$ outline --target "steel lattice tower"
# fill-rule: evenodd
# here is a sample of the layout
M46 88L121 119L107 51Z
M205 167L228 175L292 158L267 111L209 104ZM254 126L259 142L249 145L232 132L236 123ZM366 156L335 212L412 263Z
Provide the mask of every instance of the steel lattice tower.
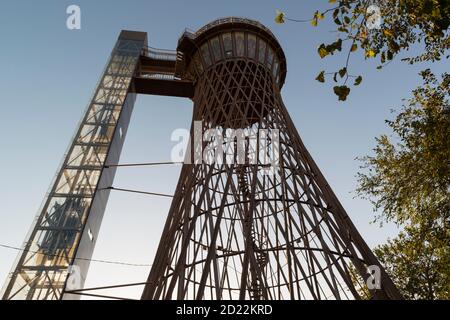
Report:
M77 288L83 288L92 255L137 94L151 94L191 98L194 102L192 139L187 157L195 162L183 164L179 181L142 299L360 299L356 278L366 282L368 266L377 266L381 272L380 288L368 291L373 299L400 299L401 295L358 232L303 144L283 103L280 93L286 74L286 60L278 41L268 29L256 21L239 18L218 19L195 32L186 30L179 41L177 51L158 50L148 47L146 32L122 31L78 128L14 266L2 291L2 299L75 299L79 297L73 290L73 272L77 272ZM216 159L218 146L224 149L223 161L209 161ZM274 166L265 161L275 154L279 155Z
M202 161L184 165L152 269L142 299L335 299L360 298L350 271L355 270L367 280L367 267L371 265L381 266L356 229L303 144L279 94L287 73L284 53L272 33L259 23L245 19L228 18L214 21L193 34L187 33L180 39L178 51L183 53L186 69L182 76L193 81L195 85L193 120L201 123L200 127L192 126L191 136L203 136L209 132L223 132L223 135L192 146L192 157L199 153L204 155ZM230 164L226 161L207 162L219 145L224 145L224 154L238 157L237 139L228 137L223 130L240 128L257 134L261 130L279 132L278 161L274 174L269 174L258 145L247 139L241 144L244 156ZM374 298L400 298L399 293L382 268L382 288L371 292ZM266 150L275 149L268 140Z

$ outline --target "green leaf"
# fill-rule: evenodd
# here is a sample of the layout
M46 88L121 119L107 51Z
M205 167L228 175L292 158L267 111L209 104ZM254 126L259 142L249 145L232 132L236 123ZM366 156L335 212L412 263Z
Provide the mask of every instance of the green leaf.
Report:
M321 44L318 49L318 53L321 58L322 58L326 57L329 53L325 45L323 44Z
M338 39L337 41L332 44L333 48L336 50L341 51L342 49L342 39Z
M383 34L387 37L393 37L393 35L392 31L388 29L384 29L383 32Z
M358 76L355 80L354 85L357 86L362 82L362 76Z
M392 51L396 53L400 50L400 46L394 41L390 41L389 44L390 49L392 49Z
M347 97L348 96L350 92L350 88L344 85L340 86L335 86L333 89L335 94L338 96L340 102L341 101L346 101Z
M326 51L329 53L327 54L334 54L335 50L340 51L342 50L342 39L338 39L338 40L328 45L324 46Z
M387 53L387 58L388 60L392 60L393 59L393 55L392 51L388 50Z
M368 59L369 58L375 57L376 54L374 50L370 49L366 51L365 55Z
M317 10L314 14L314 15L310 23L311 23L312 26L316 27L318 25L318 21L324 19L324 14L323 14L318 11Z
M339 9L335 9L333 13L333 18L336 18L337 17L339 13Z
M358 47L356 43L352 44L351 48L351 52L352 52L356 51Z
M347 71L346 67L345 67L341 69L340 68L339 73L340 77L342 78L346 75Z
M277 8L276 12L275 21L276 23L281 24L285 22L284 19L285 14L279 10Z
M325 72L323 71L321 71L315 79L316 80L322 83L326 82L325 81Z

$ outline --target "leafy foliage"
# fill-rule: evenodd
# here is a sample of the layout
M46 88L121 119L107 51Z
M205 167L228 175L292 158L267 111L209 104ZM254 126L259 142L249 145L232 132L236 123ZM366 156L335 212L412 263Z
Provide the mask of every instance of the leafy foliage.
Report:
M393 132L392 136L383 135L378 137L374 155L362 158L363 164L358 175L359 182L358 193L372 202L377 213L374 220L381 223L386 221L395 222L403 227L403 231L395 238L375 249L377 255L404 296L410 299L450 299L450 102L450 75L446 73L439 80L428 69L420 72L425 84L413 91L413 97L407 101L394 120L386 121ZM287 21L308 22L316 28L322 19L329 18L334 22L337 36L331 43L323 43L318 46L317 52L321 59L334 55L344 54L345 62L338 70L330 71L322 70L315 79L324 84L329 76L334 80L333 90L340 101L345 101L350 93L349 79L354 78L353 86L362 84L363 76L351 74L350 59L354 53L361 52L366 59L373 59L379 62L377 69L381 69L403 54L402 60L410 64L422 62L433 62L449 58L450 38L449 32L450 20L450 0L327 0L332 7L322 12L315 12L311 19L299 20L289 18L283 13L280 23ZM359 291L364 298L368 295L363 285ZM406 56L412 48L418 55ZM354 271L354 282L362 282Z
M430 219L448 218L450 201L450 101L450 74L444 74L440 83L430 71L426 70L421 73L424 79L424 85L414 90L412 97L393 121L386 121L388 125L395 132L393 138L400 142L394 144L388 136L384 135L376 139L377 143L374 156L368 156L361 159L364 163L361 169L368 169L368 172L359 173L359 193L370 197L376 209L383 208L383 217L388 221L394 221L400 224L424 224Z
M276 13L275 22L280 24L283 23L284 23L284 13L278 10L276 10Z
M449 265L450 257L449 243L450 237L448 228L440 227L435 227L427 229L415 227L408 227L405 231L400 233L394 240L390 240L387 244L382 245L375 249L375 253L390 275L398 288L406 299L425 299L429 300L438 299L450 299L450 269Z
M383 135L377 139L377 145L373 155L362 158L362 171L358 175L359 182L358 193L372 201L376 210L383 212L376 217L375 222L391 221L405 227L398 237L377 248L375 252L405 297L413 299L450 299L450 161L450 75L445 73L439 81L428 69L421 73L425 84L413 91L413 95L394 120L386 122L394 133L391 137Z
M350 88L344 85L342 86L336 86L332 89L334 89L334 92L338 97L340 101L345 101L347 97L350 92Z
M407 51L414 46L420 53L416 56L408 57L401 59L412 64L424 61L438 61L444 57L449 59L448 52L450 45L450 36L449 32L450 18L450 0L329 0L330 8L321 13L316 11L311 19L299 20L289 18L283 13L277 10L277 16L275 20L280 24L286 21L301 22L309 22L315 28L323 18L329 17L334 23L337 33L337 39L331 44L322 43L318 48L319 57L324 58L335 53L343 53L343 47L347 48L344 67L349 70L350 55L360 50L362 51L366 59L374 59L378 58L380 63L377 69L381 69L393 60L399 54ZM347 73L338 87L347 86L349 78L355 78L362 79L362 75L354 75ZM340 100L346 100L342 94L343 90L335 91ZM379 10L380 24L376 23L378 18L377 13L371 9L375 6ZM335 74L335 72L325 72L325 74ZM353 85L358 85L362 81L358 81Z

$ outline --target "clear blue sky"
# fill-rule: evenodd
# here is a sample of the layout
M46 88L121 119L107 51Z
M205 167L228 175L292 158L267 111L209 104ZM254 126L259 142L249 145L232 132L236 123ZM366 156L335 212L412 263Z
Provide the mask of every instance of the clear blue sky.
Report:
M315 51L319 43L334 40L333 27L324 23L315 28L307 24L288 23L278 26L273 20L276 8L287 12L290 17L310 18L319 5L325 9L328 1L223 0L107 1L19 1L0 1L0 38L2 42L0 60L0 151L0 244L20 246L39 207L90 97L108 56L121 29L148 31L149 46L174 49L184 28L196 29L217 17L242 16L258 20L271 29L279 40L287 55L288 73L282 93L286 105L306 145L363 236L372 247L395 235L398 229L393 226L380 227L369 222L374 218L369 201L354 198L358 165L355 157L369 153L374 145L374 136L388 132L383 120L390 117L390 108L401 106L401 99L409 97L410 91L419 84L418 72L424 65L410 66L397 61L381 71L375 70L375 63L366 61L357 54L350 63L354 73L364 73L364 80L360 87L352 92L347 103L339 103L330 88L313 80L319 71L326 68L333 70L342 65L344 56L321 60ZM130 194L112 193L94 254L94 259L116 260L151 264L171 200ZM150 96L139 96L122 155L122 162L170 161L170 133L177 128L189 128L192 110L192 103L186 99ZM180 167L160 167L156 168L122 168L118 172L114 186L169 193L174 191ZM85 287L145 281L150 268L127 267L92 263ZM66 7L71 4L80 5L82 14L82 30L69 31L66 27ZM0 248L0 280L2 284L18 252ZM119 295L139 298L141 287L120 290ZM433 72L442 72L449 67L442 63L433 65Z

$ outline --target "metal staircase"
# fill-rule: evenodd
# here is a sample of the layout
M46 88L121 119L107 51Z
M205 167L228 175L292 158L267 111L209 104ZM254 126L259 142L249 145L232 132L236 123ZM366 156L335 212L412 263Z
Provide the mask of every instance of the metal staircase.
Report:
M258 268L262 273L266 266L269 258L266 250L267 246L267 242L262 234L259 234L255 227L254 219L245 222L251 224L250 229L250 239L255 257ZM249 181L247 173L249 165L245 164L239 164L235 169L237 176L238 188L243 198L243 200L249 202L252 196L250 190ZM251 300L261 300L263 296L263 285L258 277L252 277L250 293ZM237 153L237 143L235 139L234 144L234 149ZM247 218L250 212L246 212ZM246 158L246 163L248 162Z

